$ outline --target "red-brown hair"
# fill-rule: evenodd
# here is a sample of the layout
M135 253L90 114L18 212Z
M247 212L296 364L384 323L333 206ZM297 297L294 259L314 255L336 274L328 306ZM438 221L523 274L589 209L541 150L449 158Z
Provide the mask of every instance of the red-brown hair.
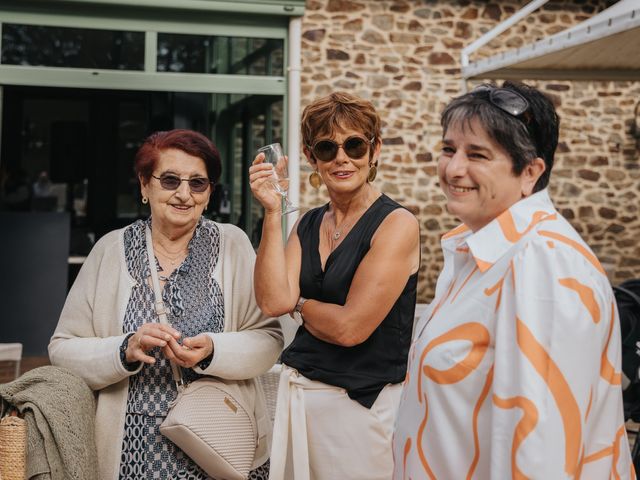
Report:
M221 161L219 151L207 137L195 131L184 129L176 129L168 131L162 131L153 133L145 140L136 153L134 165L136 175L142 178L145 184L149 181L159 159L160 152L170 149L180 150L189 155L201 158L205 164L208 177L214 184L218 182L221 174Z

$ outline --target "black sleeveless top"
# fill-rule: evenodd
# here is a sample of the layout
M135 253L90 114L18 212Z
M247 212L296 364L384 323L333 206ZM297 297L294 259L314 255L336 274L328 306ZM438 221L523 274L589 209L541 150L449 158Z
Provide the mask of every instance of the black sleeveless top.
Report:
M365 342L352 347L345 347L325 342L315 337L302 326L298 330L292 343L282 354L282 362L297 370L307 378L344 388L350 397L369 409L385 385L403 382L406 373L408 352L410 345L416 301L417 273L410 276L401 294L386 317ZM300 282L300 293L302 297L340 305L344 305L354 275L361 261L369 250L372 237L381 223L390 212L402 206L385 195L381 195L360 218L341 243L328 257L323 272L319 251L319 235L321 221L329 205L310 210L300 221L297 229L302 251Z

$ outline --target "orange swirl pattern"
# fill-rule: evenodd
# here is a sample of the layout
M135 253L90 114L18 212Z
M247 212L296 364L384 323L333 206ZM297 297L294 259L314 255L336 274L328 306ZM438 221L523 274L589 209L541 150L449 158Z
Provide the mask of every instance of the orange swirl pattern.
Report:
M512 213L507 210L496 219L501 229L504 236L509 242L514 243L518 241L532 229L536 225L543 220L557 220L557 214L550 214L544 211L537 211L533 213L532 219L528 226L521 232L518 232Z
M450 384L459 382L476 369L483 358L487 349L490 337L488 330L480 323L466 323L433 340L423 351L420 358L420 365L425 375L431 380L439 384ZM456 340L465 340L470 342L472 346L464 359L447 370L439 370L427 365L423 365L426 355L437 346ZM422 439L428 416L428 407L426 397L421 390L421 381L418 385L418 392L422 395L425 406L425 412L423 420L418 431L418 451L424 470L431 478L435 478L426 458L422 445ZM479 448L477 440L477 418L480 407L488 394L492 379L492 368L487 377L487 381L474 410L474 422L473 427L476 438L476 454L467 478L472 475L479 453Z
M485 261L477 257L473 257L477 265L481 272L485 272L490 269L493 265L493 263L491 262Z
M422 441L424 437L424 430L425 430L428 418L428 404L426 396L423 398L425 407L424 408L424 415L423 419L420 424L418 431L417 451L424 471L429 477L430 480L437 480L428 462L422 445Z
M615 310L613 303L611 306L611 316L607 339L605 346L601 355L601 364L600 377L612 385L621 385L622 376L621 372L616 372L614 367L609 360L607 354L610 344L614 327L616 323Z
M474 233L462 225L442 238L446 266L437 282L439 295L426 323L415 334L408 377L397 418L394 440L395 457L399 462L394 473L394 480L463 478L472 479L545 478L599 479L604 477L628 480L635 477L624 430L622 410L620 360L621 343L612 291L599 261L575 231L555 211L545 190L516 203L503 215ZM540 464L539 439L555 460Z
M486 381L474 408L473 417L473 430L474 450L474 454L466 479L470 480L475 472L480 456L480 446L478 428L478 419L481 408L488 395L492 385L493 379L493 368L492 366L487 375Z
M439 309L446 301L450 295L454 287L456 282L452 281L445 295L438 303L431 313L429 320L430 321ZM421 404L422 400L422 376L418 374L418 382L417 386L418 390L418 399ZM425 349L420 356L420 360L418 365L422 365L427 354L429 350Z
M421 356L422 361L427 353L437 346L447 342L458 340L465 340L470 342L472 346L464 359L447 370L439 370L428 365L423 365L423 371L426 376L433 381L439 384L450 384L459 382L476 369L483 358L488 346L490 338L489 332L485 326L479 323L472 322L460 325L430 342Z
M516 460L517 451L520 445L531 431L533 431L538 421L538 411L534 403L525 397L519 396L505 399L494 395L493 400L494 404L499 407L505 409L519 408L523 411L523 415L515 429L512 445L511 454L511 462L512 478L518 480L524 480L529 479L521 470L518 466Z
M411 451L412 441L410 437L405 441L403 460L403 479L405 478L407 457L410 451Z
M443 240L469 231L469 229L466 225L462 224L461 224L445 234L442 237Z
M586 307L590 314L594 323L600 323L600 310L594 295L593 289L574 278L561 278L557 281L563 286L576 292L577 293L582 304Z
M596 257L590 252L581 244L574 240L568 237L558 233L551 231L539 231L538 234L545 237L552 238L562 243L566 244L570 246L578 252L588 261L599 271L603 274L606 275L605 271Z
M623 424L616 432L615 438L612 445L604 448L588 456L584 460L585 464L597 461L612 455L612 467L611 478L620 479L621 475L618 471L617 465L621 455L621 445L620 442L626 442L626 428ZM637 479L634 466L631 463L630 467L629 478L632 479ZM625 448L624 444L622 448Z
M579 465L580 446L582 442L582 431L580 413L580 409L566 379L557 365L527 327L520 319L516 317L517 331L517 344L547 385L559 409L565 433L565 472L570 475L575 475Z
M502 294L503 287L505 279L508 274L513 271L513 264L511 261L509 268L496 284L488 288L483 289L486 296L492 296L497 290L498 294L496 298L495 311L497 312L501 302ZM512 274L512 282L515 280Z
M621 442L626 432L625 426L623 424L616 433L616 436L613 445L612 477L616 480L620 480L620 475L618 471L617 464L620 458Z
M609 446L607 447L606 447L601 450L589 455L584 458L584 463L590 463L599 460L608 456L613 455L613 450L614 452L613 446Z

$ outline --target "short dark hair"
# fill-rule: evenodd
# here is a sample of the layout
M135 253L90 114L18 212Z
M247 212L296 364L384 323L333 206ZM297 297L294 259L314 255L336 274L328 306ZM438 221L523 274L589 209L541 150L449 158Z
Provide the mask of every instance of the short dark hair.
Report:
M219 180L221 173L221 160L219 152L215 145L204 135L196 131L184 129L174 129L174 130L154 132L145 140L136 153L134 164L136 175L144 180L145 185L149 181L158 161L160 152L170 149L176 149L188 154L202 159L205 164L208 178L215 184Z
M551 100L536 88L524 84L506 81L500 88L511 90L516 92L527 100L529 106L525 113L518 117L512 115L493 105L489 100L489 89L480 89L467 93L452 100L445 108L441 116L441 124L445 135L450 125L459 123L466 127L474 119L478 120L490 136L505 149L512 158L514 175L520 175L526 166L538 156L544 160L546 168L534 187L533 192L541 191L548 185L559 137L559 118ZM494 85L487 85L494 88L499 88Z

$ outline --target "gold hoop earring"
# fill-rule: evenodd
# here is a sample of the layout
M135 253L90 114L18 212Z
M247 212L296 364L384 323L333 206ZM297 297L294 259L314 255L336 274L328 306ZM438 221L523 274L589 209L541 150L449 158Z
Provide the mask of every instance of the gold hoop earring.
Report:
M368 174L367 181L370 183L374 181L377 175L377 168L375 164L373 164L372 166L371 164Z
M323 183L322 179L317 170L314 170L309 176L308 180L310 185L316 190L318 190Z
M147 204L148 202L148 198L146 197L142 197L142 202L143 204Z

